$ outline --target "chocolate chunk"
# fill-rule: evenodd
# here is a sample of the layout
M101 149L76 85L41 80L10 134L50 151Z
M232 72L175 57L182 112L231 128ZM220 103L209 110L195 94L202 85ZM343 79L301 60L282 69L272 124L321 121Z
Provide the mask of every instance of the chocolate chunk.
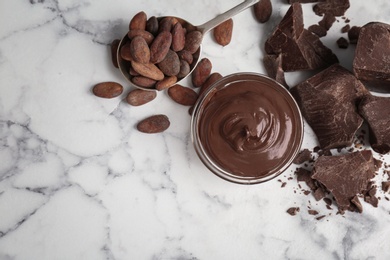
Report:
M337 203L341 213L347 210L353 210L357 208L351 201L355 196L362 193L366 189L369 182L375 175L375 169L373 157L371 151L367 150L360 152L356 152L339 156L321 157L315 162L312 178L316 180L326 187L328 191L332 193Z
M351 72L341 66L336 64L324 70L305 81L290 90L297 102L305 119L315 132L321 147L323 150L334 148L351 146L356 132L362 124L363 120L357 112L356 104L362 97L368 93L361 82L357 80Z
M282 68L284 72L304 70L312 70L327 67L339 61L330 49L325 46L321 41L318 36L314 35L304 28L303 24L302 7L300 3L294 3L290 7L280 23L265 43L265 49L268 54L281 55L282 59Z
M286 211L286 212L292 216L294 216L300 211L299 207L292 207L290 208Z
M343 16L350 6L349 0L325 0L318 3L313 6L313 10L316 14L320 16L328 14L328 15L339 16Z
M341 37L337 40L336 44L337 42L338 47L344 49L348 48L349 44L348 40L343 37Z
M390 97L385 97L375 96L369 95L363 99L359 106L359 112L367 122L369 126L369 140L372 147L376 152L383 154L390 152Z
M348 32L348 38L350 43L352 44L356 44L358 40L361 27L357 26L352 26L350 30Z
M327 31L324 27L317 24L313 24L315 25L312 25L308 27L308 31L309 31L315 34L319 37L323 37L327 35Z
M264 58L263 62L266 70L269 77L274 79L288 89L289 89L289 87L286 82L284 72L282 68L282 56L280 55L273 55L267 54Z
M373 22L367 24L361 28L356 48L354 61L353 62L353 70L357 78L363 81L370 86L379 88L383 91L390 92L390 24L388 24L377 22Z
M311 152L307 149L305 149L301 151L296 157L293 162L295 164L301 164L307 161L310 161L312 158Z

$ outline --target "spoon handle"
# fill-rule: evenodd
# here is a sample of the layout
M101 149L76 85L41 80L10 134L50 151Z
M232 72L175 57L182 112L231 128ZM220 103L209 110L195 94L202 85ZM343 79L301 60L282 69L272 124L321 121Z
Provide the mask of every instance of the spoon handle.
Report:
M202 32L203 36L205 34L212 29L220 24L236 15L246 9L258 2L261 0L247 0L223 13L208 21L201 25L197 26L197 29Z

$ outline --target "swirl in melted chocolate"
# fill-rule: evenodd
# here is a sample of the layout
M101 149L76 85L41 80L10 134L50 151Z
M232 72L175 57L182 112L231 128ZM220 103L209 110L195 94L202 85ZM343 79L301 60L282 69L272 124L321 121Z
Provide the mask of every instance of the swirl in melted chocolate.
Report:
M268 176L278 171L293 159L299 149L302 137L302 119L295 103L285 89L266 78L260 80L256 77L256 80L237 80L225 85L221 88L210 93L202 112L199 124L199 138L206 153L218 166L235 175L242 177L255 178Z

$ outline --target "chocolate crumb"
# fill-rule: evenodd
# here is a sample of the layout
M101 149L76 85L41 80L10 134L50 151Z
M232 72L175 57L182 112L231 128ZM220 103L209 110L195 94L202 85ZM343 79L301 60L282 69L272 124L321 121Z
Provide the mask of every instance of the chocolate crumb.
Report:
M299 207L292 207L290 208L286 211L286 212L292 216L294 216L300 211Z
M308 213L311 215L317 215L320 213L318 211L314 210L308 210Z
M347 33L350 29L351 28L349 24L345 25L345 26L341 28L341 32L343 33Z
M310 151L307 149L302 150L298 155L297 155L293 161L294 164L301 164L307 161L311 160L311 156L312 156Z
M355 206L356 206L356 210L360 213L364 212L363 211L363 208L357 196L356 195L351 199L351 203Z
M338 47L344 49L348 48L349 45L348 40L343 37L341 37L337 40L336 44L337 42Z
M378 198L374 195L376 195L376 186L372 186L365 195L364 198L365 201L375 207L379 206L378 205Z
M318 217L316 217L316 220L320 220L324 218L326 215L322 215Z

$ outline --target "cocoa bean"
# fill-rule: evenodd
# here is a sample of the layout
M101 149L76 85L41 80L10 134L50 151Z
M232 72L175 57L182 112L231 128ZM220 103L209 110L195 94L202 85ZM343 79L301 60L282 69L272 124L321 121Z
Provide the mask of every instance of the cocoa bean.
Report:
M190 72L191 69L189 64L184 60L180 60L180 70L178 74L177 73L177 77L181 79L182 78L186 77Z
M205 82L211 73L212 67L211 61L207 58L203 58L198 64L194 70L192 74L192 82L195 88L196 87L201 87Z
M132 39L137 36L142 36L140 37L144 38L148 45L149 45L153 42L154 38L153 34L150 33L150 32L143 30L138 29L134 30L130 30L128 33L128 38L131 39Z
M141 11L142 12L137 13L131 20L129 24L129 30L133 30L138 29L145 30L146 26L147 16L145 12Z
M147 21L146 26L146 31L147 31L153 35L156 35L158 33L159 25L158 19L154 16L150 17Z
M164 78L164 74L159 70L157 66L151 63L149 63L145 64L134 61L132 61L131 64L132 68L138 73L143 76L157 81L161 80Z
M156 84L156 80L151 79L143 76L135 76L131 78L131 80L135 85L140 86L146 88L151 88Z
M167 76L173 76L177 75L180 71L180 61L178 56L177 53L171 50L169 50L166 56L161 62L157 64L160 70Z
M171 45L172 50L176 52L180 51L184 48L185 42L185 31L181 24L182 23L177 22L173 27L172 32L172 47Z
M156 89L160 91L167 89L172 86L177 82L177 77L175 76L169 76L171 77L166 77L162 80L157 82L155 86Z
M144 119L137 124L137 128L140 132L152 134L150 133L159 133L164 131L169 128L170 124L170 122L167 116L165 115L159 114L161 115L155 115Z
M171 98L173 100L177 103L183 105L187 106L191 106L195 104L196 101L198 96L196 92L190 88L184 87L178 84L177 84L169 88L168 89L168 94Z
M231 41L233 30L233 19L229 19L219 25L213 29L213 34L214 38L218 44L224 46L228 45Z
M156 37L152 43L150 47L150 61L155 64L160 62L164 59L168 52L170 48L172 41L172 35L171 33L166 31L161 31Z
M193 54L198 50L202 41L203 36L201 32L196 30L186 34L186 38L185 43L184 50L186 50Z
M132 59L131 51L130 42L127 42L121 47L120 51L120 55L122 59L127 61L131 61Z
M112 62L114 66L114 67L119 68L118 62L117 53L119 46L120 40L118 39L114 39L116 40L113 40L110 46L111 52L111 56Z
M144 38L140 36L136 36L131 40L130 45L130 54L133 60L144 64L149 63L150 59L150 50Z
M185 61L190 65L192 64L193 60L193 56L189 51L185 50L182 50L178 52L178 54L179 58Z
M123 86L121 84L114 82L102 82L95 85L92 90L93 94L99 97L104 98L113 98L118 96L122 94L123 90Z
M155 99L157 95L156 91L143 90L139 89L136 89L129 92L126 98L127 103L133 106L140 106L145 104Z
M261 23L264 23L268 21L269 20L272 13L272 4L270 0L260 0L259 2L253 5L254 14L257 21Z

